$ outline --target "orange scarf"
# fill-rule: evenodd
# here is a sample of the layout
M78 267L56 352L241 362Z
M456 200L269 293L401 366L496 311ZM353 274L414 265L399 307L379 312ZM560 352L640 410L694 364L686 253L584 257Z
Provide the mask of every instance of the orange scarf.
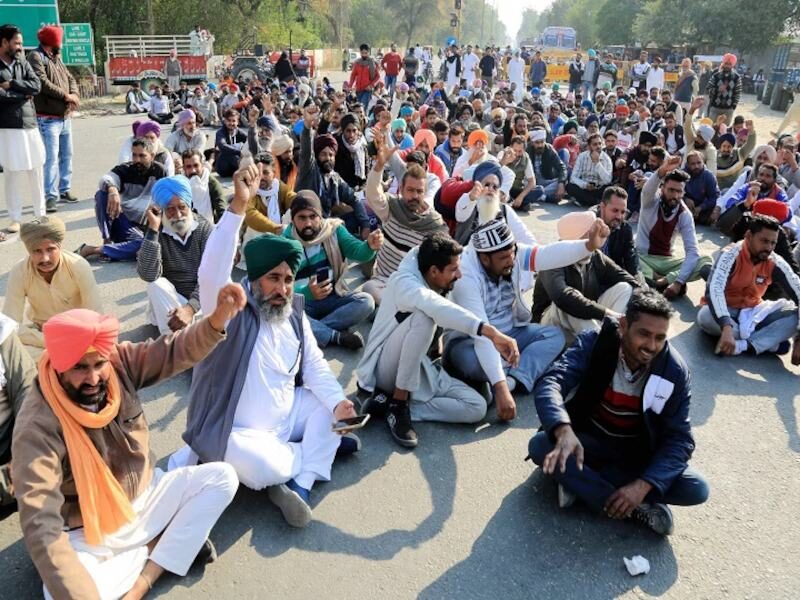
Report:
M121 402L120 384L116 373L112 367L108 383L107 405L98 413L89 412L70 400L60 383L56 372L51 365L48 352L44 351L38 363L39 384L44 397L56 416L63 430L67 452L76 486L86 540L91 545L100 545L105 534L113 533L134 519L135 514L126 493L100 455L84 429L99 429L106 426L117 416Z

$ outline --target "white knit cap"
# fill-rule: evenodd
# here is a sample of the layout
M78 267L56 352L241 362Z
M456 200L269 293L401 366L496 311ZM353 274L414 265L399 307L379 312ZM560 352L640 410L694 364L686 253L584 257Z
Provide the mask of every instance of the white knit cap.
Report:
M477 253L491 253L508 247L514 243L514 238L507 224L504 220L497 219L479 226L471 236L471 243Z
M533 142L538 141L542 141L546 140L546 131L542 129L535 129L530 132L530 140Z

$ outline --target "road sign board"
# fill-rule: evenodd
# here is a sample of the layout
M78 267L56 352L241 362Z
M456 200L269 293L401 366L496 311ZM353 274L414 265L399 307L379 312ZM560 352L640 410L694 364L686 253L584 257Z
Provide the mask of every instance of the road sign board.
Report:
M38 45L37 32L43 25L59 23L58 0L0 0L0 23L12 23L22 30L24 47L34 48Z
M94 45L93 34L91 24L87 23L63 23L62 26L64 33L62 49L62 59L65 65L80 66L90 66L94 65Z

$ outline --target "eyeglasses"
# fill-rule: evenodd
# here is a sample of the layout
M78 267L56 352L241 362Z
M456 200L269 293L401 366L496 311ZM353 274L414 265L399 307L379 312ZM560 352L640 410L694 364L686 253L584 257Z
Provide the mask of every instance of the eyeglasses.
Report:
M487 184L482 184L483 187L487 189L494 190L496 190L495 191L500 189L500 187L498 184L490 183L485 183Z

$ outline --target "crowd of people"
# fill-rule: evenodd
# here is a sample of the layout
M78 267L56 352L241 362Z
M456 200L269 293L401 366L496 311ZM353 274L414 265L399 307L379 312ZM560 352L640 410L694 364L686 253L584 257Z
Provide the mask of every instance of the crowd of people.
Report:
M527 455L557 482L560 508L580 502L610 518L635 521L664 536L674 531L670 505L701 505L709 495L709 482L689 465L695 446L690 424L691 370L669 338L673 306L693 280L706 281L696 325L714 339L717 355L788 353L800 365L798 256L795 242L800 204L800 159L794 134L772 139L736 112L740 98L735 56L727 54L702 91L688 60L674 89L666 88L658 59L643 54L629 75L631 87L591 50L570 65L569 91L550 83L537 55L528 64L515 52L448 47L441 78L419 85L414 47L403 57L394 47L377 62L364 44L343 90L323 80L224 82L155 90L140 106L135 85L127 104L151 115L134 123L116 164L101 177L94 203L100 242L87 241L74 253L62 248L67 227L54 215L60 199L71 203L69 115L80 104L59 54L60 28L44 27L39 48L24 58L19 29L0 26L0 146L12 232L18 231L28 253L9 273L0 331L0 493L18 505L24 540L49 597L142 598L165 570L183 576L193 563L216 557L207 535L239 486L265 491L291 526L304 527L312 520L312 487L330 479L333 461L362 449L353 419L368 413L403 448L420 445L416 422L476 423L493 407L502 422L516 418L516 396L532 393L542 427L531 438ZM183 444L163 471L151 462L147 423L137 391L193 367ZM104 312L89 261L131 261L145 284L153 338L141 343L119 342L119 320ZM358 402L348 399L321 350L333 344L358 354ZM576 206L557 220L558 242L538 244L535 219L519 218L533 208L564 201ZM718 227L732 242L714 257L700 254L697 225ZM35 182L34 221L23 223L17 186L23 176Z

